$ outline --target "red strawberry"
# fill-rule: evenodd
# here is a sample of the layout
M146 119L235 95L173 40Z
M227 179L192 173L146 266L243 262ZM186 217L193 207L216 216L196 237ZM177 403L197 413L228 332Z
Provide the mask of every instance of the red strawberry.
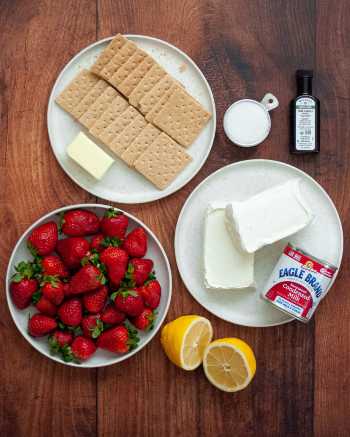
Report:
M73 342L73 335L70 331L66 331L56 330L53 334L49 336L48 341L50 348L51 355L60 352L62 355L65 361L71 361L73 358L71 354L71 350L69 345ZM70 358L66 360L66 357Z
M59 254L62 258L65 265L70 269L74 269L80 267L80 263L82 258L86 256L89 250L90 245L88 241L81 237L72 237L70 238L62 239L58 241L56 249Z
M79 361L83 361L89 358L94 354L96 350L96 346L94 342L89 338L86 338L82 336L77 336L74 340L70 346L71 352L74 358Z
M62 219L61 224L61 229L64 234L69 236L76 237L95 234L99 231L100 225L100 221L98 217L93 212L85 210L80 210L78 209L65 212Z
M140 315L136 317L131 320L132 323L137 329L145 331L152 329L153 327L155 316L154 312L149 308L145 308Z
M85 309L91 313L97 313L101 311L105 305L107 299L108 293L107 287L106 286L102 286L96 290L88 293L83 296L83 302Z
M111 299L114 300L115 305L118 310L126 314L131 317L135 317L141 314L144 308L144 304L141 296L137 290L121 290L116 292L111 295Z
M126 250L130 257L140 258L146 255L147 249L147 236L145 230L141 227L137 227L128 234L123 244L123 248Z
M149 277L152 271L153 267L153 261L149 259L132 258L129 263L127 275L127 279L131 279L137 286L144 284Z
M114 305L110 304L104 309L104 310L101 314L101 319L104 323L112 325L119 324L125 321L126 317L125 314L116 309Z
M37 291L38 287L38 283L36 279L33 279L34 271L34 267L32 263L23 261L18 264L15 268L16 272L13 276L10 286L10 291L12 298L13 302L18 309L23 309L29 306L31 302L33 294Z
M28 239L28 246L34 254L42 256L47 255L54 251L58 238L58 228L56 222L51 221L42 225L41 225L34 229Z
M64 283L63 284L64 293L65 297L73 296L72 295L70 289L70 283L68 282Z
M111 282L115 287L119 286L125 275L127 267L128 260L128 256L126 252L122 249L115 247L108 247L102 252L100 256L100 260L107 268L108 276Z
M108 237L115 237L121 240L124 239L128 225L128 217L121 212L113 208L109 208L105 213L101 221L101 229L103 234Z
M151 280L143 286L137 289L142 297L145 304L147 306L153 309L157 308L159 306L161 295L161 287L158 281L156 280Z
M82 320L82 327L83 333L85 337L89 337L95 339L100 335L103 330L103 324L99 316L100 315L87 315L89 316L85 316Z
M64 290L64 286L63 284L57 277L53 276L44 276L43 281L41 284L42 286L41 290L43 295L44 296L54 304L56 305L60 305L61 304L63 300L65 295Z
M41 261L42 274L49 276L58 276L63 278L68 277L69 273L62 261L58 256L54 255L48 255L50 256L45 256Z
M99 287L105 283L105 279L100 269L93 265L89 263L81 268L78 272L73 275L70 282L70 292L75 295L83 293L94 290Z
M35 305L35 306L40 313L50 316L55 316L57 312L57 307L49 300L44 296L41 296L37 301Z
M60 319L65 325L72 326L77 326L81 323L82 317L82 305L79 299L74 298L64 302L58 309L58 315Z
M104 240L104 235L102 234L97 234L97 235L93 237L90 244L90 248L95 250L98 252L102 251L104 248L102 244Z
M73 339L73 335L70 331L66 331L56 330L49 338L50 349L54 352L58 351L60 347L61 348L72 343Z
M99 336L97 342L97 346L103 349L116 353L125 353L137 346L139 339L136 331L130 328L128 329L124 326L116 326L105 331Z
M35 337L38 337L46 335L55 329L56 329L57 325L56 320L51 317L41 314L36 314L30 318L28 324L28 328L29 334Z

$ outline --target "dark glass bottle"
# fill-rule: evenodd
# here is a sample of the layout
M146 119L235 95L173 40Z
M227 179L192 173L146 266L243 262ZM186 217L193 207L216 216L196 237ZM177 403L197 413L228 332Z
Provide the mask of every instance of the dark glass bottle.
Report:
M320 104L319 99L312 95L312 84L313 72L309 70L296 70L297 90L297 97L292 100L290 108L291 132L290 152L295 154L318 153L320 150Z

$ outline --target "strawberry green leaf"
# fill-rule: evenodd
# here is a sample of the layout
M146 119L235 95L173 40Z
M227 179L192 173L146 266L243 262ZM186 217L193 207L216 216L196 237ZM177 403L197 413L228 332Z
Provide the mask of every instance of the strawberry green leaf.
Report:
M104 217L108 218L112 218L118 215L121 215L122 213L122 212L117 210L114 208L110 208L105 212Z
M110 246L117 247L121 246L122 242L123 241L116 237L105 237L101 242L101 246L105 248L110 247Z
M136 348L140 340L138 336L138 332L128 323L127 322L124 324L128 331L129 337L127 343L129 347L130 350Z
M51 336L48 337L48 341L49 345L50 353L53 355L59 352L61 348L55 337L51 335Z
M62 228L65 222L64 217L64 213L63 210L60 214L59 212L59 216L58 231L61 235L62 233Z
M35 292L32 296L32 300L35 305L40 299L42 295L42 292L39 290Z
M38 252L37 251L32 244L28 241L27 243L27 247L29 251L34 257L35 259L38 255Z
M58 285L60 281L58 276L56 275L45 275L44 277L43 275L42 281L40 285L42 286L46 284L46 283L50 283L54 288L58 288Z

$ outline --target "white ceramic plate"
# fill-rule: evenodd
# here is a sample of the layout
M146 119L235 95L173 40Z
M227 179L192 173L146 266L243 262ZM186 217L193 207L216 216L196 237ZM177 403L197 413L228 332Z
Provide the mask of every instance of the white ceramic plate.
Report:
M143 348L155 335L159 329L166 315L171 301L172 285L172 279L170 265L166 254L158 239L149 228L148 228L139 220L127 212L123 211L129 218L129 225L128 232L133 228L137 226L142 226L146 231L148 238L148 250L146 256L154 261L154 268L158 279L162 288L162 294L160 304L157 310L157 315L153 330L145 333L139 331L140 342L137 348L126 354L118 355L100 349L88 360L80 364L70 363L65 363L57 356L50 355L46 337L40 338L32 338L27 332L28 316L38 311L32 306L24 310L18 310L12 302L9 290L10 281L14 272L14 268L21 260L31 260L32 258L26 246L26 241L29 235L34 228L46 222L53 220L58 223L60 213L68 210L80 208L91 210L101 217L110 206L98 204L81 204L79 205L73 205L57 209L47 214L38 220L29 227L20 238L14 248L8 264L6 280L6 290L7 302L13 319L18 329L28 342L36 349L44 355L60 363L72 366L90 368L106 366L117 363L129 358Z
M131 203L140 203L152 201L168 196L181 188L194 177L206 161L213 143L216 127L216 113L214 100L210 86L196 64L183 52L171 44L155 38L137 35L125 35L148 53L170 74L184 85L190 94L194 96L213 116L196 140L188 150L193 159L192 161L165 190L159 190L143 177L117 158L115 163L101 181L97 182L67 156L66 148L79 132L86 130L54 102L55 98L63 90L82 68L89 68L94 62L99 53L107 46L111 38L107 38L91 45L81 51L67 64L58 77L50 95L47 118L49 138L54 153L63 170L82 188L94 195L114 202ZM102 144L98 144L103 148Z
M175 237L175 249L177 265L181 276L187 288L194 298L211 313L227 321L241 325L256 327L272 326L289 322L293 319L260 298L259 293L288 240L314 255L339 267L341 263L343 248L343 232L338 213L332 201L322 187L308 175L295 167L276 161L258 159L238 162L222 168L205 179L191 194L184 205L178 220ZM315 220L300 232L282 241L264 248L256 253L255 272L257 289L247 289L243 291L207 291L204 285L203 274L203 229L205 212L208 203L215 201L243 200L259 192L292 178L300 178L303 195L316 215Z

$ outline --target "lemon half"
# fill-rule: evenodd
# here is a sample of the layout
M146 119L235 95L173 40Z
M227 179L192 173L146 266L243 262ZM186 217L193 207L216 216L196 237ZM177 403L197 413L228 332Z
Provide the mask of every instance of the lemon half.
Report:
M250 383L254 376L256 371L256 360L252 349L242 340L235 338L222 338L214 341L207 346L204 353L203 364L205 373L209 381L216 387L227 392L235 392L244 389Z
M163 327L161 335L161 343L166 354L171 361L176 365L185 370L194 370L202 363L204 351L212 339L213 332L211 324L209 320L203 317L195 315L182 316L167 324Z

